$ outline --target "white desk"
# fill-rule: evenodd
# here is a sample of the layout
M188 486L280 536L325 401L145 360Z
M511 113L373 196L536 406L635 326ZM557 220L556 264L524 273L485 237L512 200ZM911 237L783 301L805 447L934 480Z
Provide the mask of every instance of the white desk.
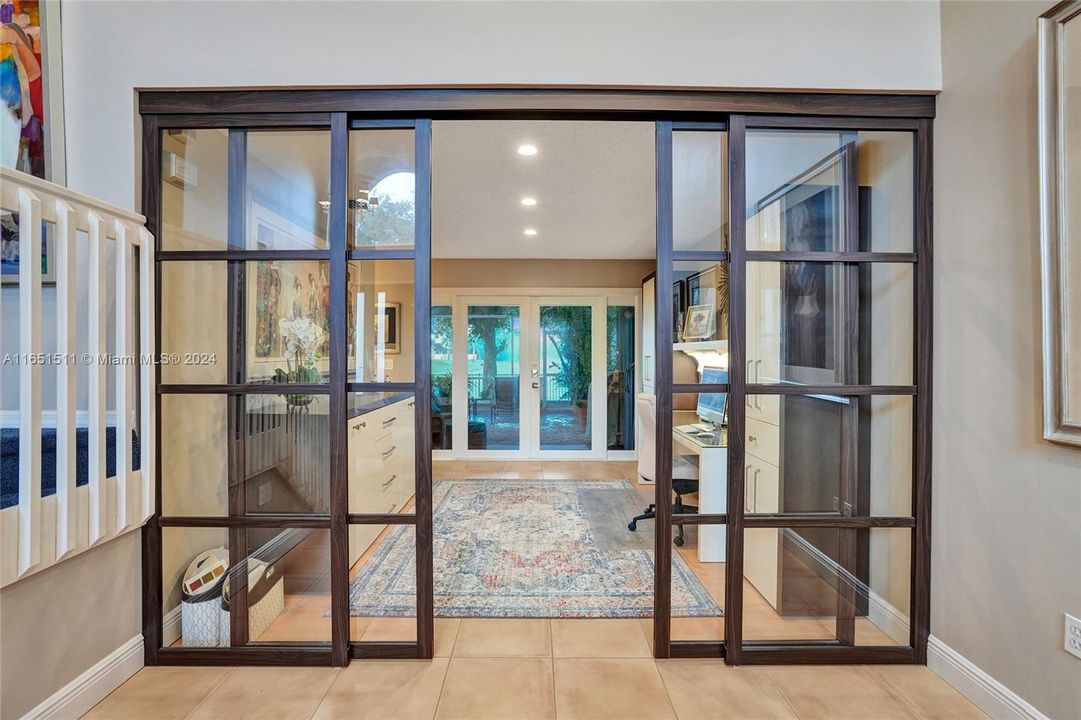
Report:
M675 428L673 432L673 457L693 455L697 456L699 475L698 512L704 514L722 514L727 512L727 432L722 432L720 444L708 444ZM726 525L698 525L698 558L700 562L724 562L726 558Z

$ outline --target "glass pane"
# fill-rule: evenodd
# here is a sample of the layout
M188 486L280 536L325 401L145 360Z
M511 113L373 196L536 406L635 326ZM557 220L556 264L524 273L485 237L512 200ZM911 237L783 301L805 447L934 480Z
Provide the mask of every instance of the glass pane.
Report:
M728 340L729 308L728 264L698 261L681 261L673 264L673 379L675 383L714 382L701 379L705 367L728 368Z
M725 559L723 555L725 525L685 525L683 529L684 546L673 548L671 579L672 616L671 621L671 639L678 641L724 641ZM673 526L673 536L678 538L680 526ZM717 549L721 549L721 557L716 556Z
M913 136L911 132L749 130L746 135L747 245L749 250L824 251L886 251L909 252L913 251ZM858 228L858 237L845 237L845 213L857 213L850 227ZM854 190L857 201L856 208L846 208L846 199Z
M228 131L223 129L208 129L186 130L164 130L162 141L161 249L168 251L191 250L228 250Z
M417 621L416 598L416 533L413 525L350 525L350 570L349 603L351 640L366 642L415 641ZM437 585L440 576L436 574Z
M673 206L673 246L675 250L710 251L726 251L728 247L728 224L727 205L725 201L727 180L727 132L675 131L672 138Z
M743 636L746 641L833 641L864 646L908 645L911 535L910 529L751 528L744 532L744 617Z
M453 336L453 310L451 305L437 305L432 307L431 330L432 357L431 362L432 386L432 449L448 450L452 448L453 392L453 365L452 358Z
M607 446L609 450L635 450L634 398L636 385L635 368L635 309L633 305L608 306L607 314Z
M415 404L413 393L351 393L348 424L348 512L356 514L365 513L378 514L411 512L415 486Z
M673 513L678 514L723 514L727 512L727 431L721 424L727 398L725 393L678 393L673 395ZM724 637L724 573L726 558L726 526L718 524L673 526L672 607L672 639L718 641Z
M592 448L592 429L590 399L592 384L592 308L588 306L540 306L540 377L539 420L541 449L588 450Z
M247 250L289 250L322 249L327 247L327 222L329 215L330 169L330 132L322 130L248 131L247 136L246 189Z
M161 382L168 384L191 383L228 383L228 294L227 264L223 262L163 262L161 266Z
M228 514L228 448L229 428L228 397L224 395L161 395L159 402L159 415L160 433L162 512L164 516L224 516Z
M913 266L909 264L846 264L810 262L747 262L747 333L748 383L794 382L808 384L912 384L913 377Z
M330 508L329 493L329 395L290 394L286 395L248 395L244 397L245 416L243 437L246 466L243 480L244 494L244 510L249 513L328 513Z
M409 382L413 380L414 296L414 263L410 260L348 261L347 315L348 359L349 376L353 382Z
M246 318L247 382L286 383L321 383L329 380L329 264L324 261L277 261L244 262L243 272L246 289ZM306 402L305 396L294 396L298 403Z
M292 642L330 642L329 531L316 529L168 528L162 529L162 545L164 645L178 647L228 647L246 644Z
M779 396L753 395L746 398L746 433L747 513L842 513L846 515L909 516L912 511L912 446L913 398L909 396L848 397L825 395L797 395Z
M384 129L380 130L358 130L350 133L350 176L349 217L351 230L350 248L375 247L413 247L415 235L415 142L413 129Z
M519 306L470 305L467 310L468 338L467 376L468 426L468 449L517 450L520 445L520 388L521 320Z

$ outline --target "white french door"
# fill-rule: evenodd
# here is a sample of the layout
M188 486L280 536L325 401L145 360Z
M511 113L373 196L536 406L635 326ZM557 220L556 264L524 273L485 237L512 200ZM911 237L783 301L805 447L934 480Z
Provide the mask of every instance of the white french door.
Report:
M527 328L531 336L527 346L529 391L524 404L529 434L529 458L604 458L606 451L606 417L605 394L606 364L606 301L604 297L537 296L531 299L530 321Z
M453 402L435 402L432 413L443 413L438 422L433 423L436 456L481 459L601 459L606 455L606 297L600 296L459 295L454 300L437 298L435 305L452 310L450 380ZM446 379L433 383L438 392L448 384Z

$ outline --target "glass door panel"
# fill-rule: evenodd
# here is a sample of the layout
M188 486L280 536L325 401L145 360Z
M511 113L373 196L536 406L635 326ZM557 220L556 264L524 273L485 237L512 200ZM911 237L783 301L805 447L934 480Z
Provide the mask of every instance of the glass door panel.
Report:
M514 451L521 449L521 306L517 304L468 304L467 309L467 355L466 359L468 420L466 429L468 450Z
M431 339L432 351L431 364L432 406L431 410L433 450L452 450L453 406L453 305L449 303L433 303L431 313Z
M592 450L591 396L593 383L592 361L593 349L593 308L588 305L572 305L540 304L539 309L538 346L537 364L531 372L531 379L538 396L539 450L565 450L587 451Z

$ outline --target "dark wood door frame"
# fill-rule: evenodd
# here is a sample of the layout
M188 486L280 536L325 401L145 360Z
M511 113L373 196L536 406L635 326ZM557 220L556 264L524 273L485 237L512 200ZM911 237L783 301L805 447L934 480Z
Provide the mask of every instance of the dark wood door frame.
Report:
M913 386L855 385L821 390L845 395L914 394L913 443L913 510L911 518L822 518L814 516L743 516L744 399L748 392L786 394L791 388L747 384L742 362L730 362L728 513L724 515L671 517L671 408L673 391L696 392L697 386L673 386L671 353L657 351L657 501L654 649L656 657L725 657L728 663L926 662L930 594L931 220L931 137L935 107L935 94L901 94L602 87L377 87L346 89L140 89L138 99L142 123L142 209L159 244L156 261L155 304L158 319L161 312L161 263L173 260L272 260L241 249L196 254L161 251L161 133L168 128L330 127L332 151L332 197L328 251L296 251L294 259L329 259L333 308L331 315L331 384L317 389L330 394L332 427L330 458L332 499L329 516L229 520L218 525L238 530L284 522L289 526L329 528L332 547L332 640L329 646L307 643L213 649L162 648L161 528L196 525L195 520L161 516L161 453L157 457L156 513L143 529L143 617L146 664L346 664L350 657L432 657L433 647L433 605L430 432L430 217L418 211L414 259L416 300L415 347L416 455L416 507L414 516L364 517L347 514L345 468L345 392L392 388L345 384L344 262L366 254L345 251L345 192L348 134L351 127L408 126L416 128L417 203L430 204L430 124L432 119L582 119L654 121L657 126L658 249L656 327L659 351L671 335L671 262L692 257L672 251L671 142L673 130L727 125L729 136L729 201L734 208L745 196L745 134L748 127L903 130L914 133L915 233L914 253L829 253L814 260L847 262L912 262L915 270L915 376ZM857 648L850 645L744 643L742 634L742 547L745 527L913 527L910 646ZM349 522L389 522L415 525L417 542L418 641L410 643L352 643L349 638L347 557ZM671 534L673 524L728 523L725 642L672 642L670 635ZM715 255L730 263L729 356L742 359L746 351L745 263L749 260L783 260L785 253L747 253L743 212L730 214L730 249ZM214 392L241 395L254 391L236 377L226 386L175 386L162 384L158 367L154 368L157 392ZM155 342L161 347L160 321L155 326Z

